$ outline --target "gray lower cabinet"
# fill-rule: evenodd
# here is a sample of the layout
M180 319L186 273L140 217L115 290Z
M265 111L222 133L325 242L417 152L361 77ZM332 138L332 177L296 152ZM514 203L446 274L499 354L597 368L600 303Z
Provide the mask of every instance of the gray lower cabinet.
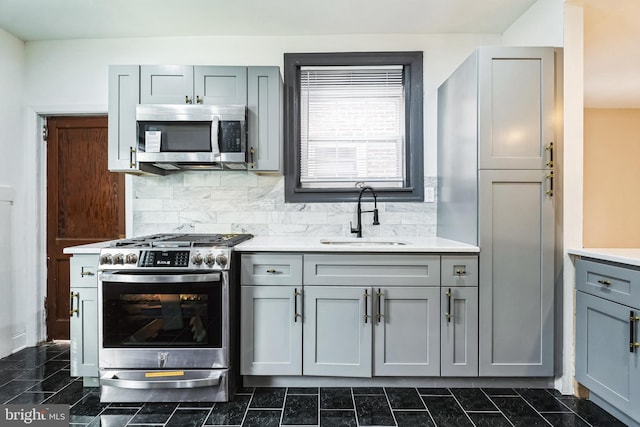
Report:
M442 312L441 318L441 368L440 375L450 377L478 377L478 287L442 287L441 292L441 308Z
M304 305L305 309L303 333L303 375L370 377L372 372L372 328L373 324L372 309L372 291L371 287L349 286L304 286Z
M241 375L302 375L302 370L302 286L241 286Z
M303 333L303 374L310 375L364 377L377 376L438 376L440 372L440 329L439 325L440 255L391 254L304 254L304 301L305 311Z
M241 267L241 330L240 369L242 375L302 375L302 326L303 322L302 279L302 254L278 253L267 253L251 254L242 254Z
M373 289L375 304L373 312L374 324L373 329L374 337L373 376L440 376L440 307L438 287L383 287Z
M640 422L640 349L638 329L640 325L640 270L636 267L583 259L578 259L576 263L576 380L589 389L591 399L600 399L620 413L615 414L630 423L625 417L629 417L636 423Z
M70 263L70 339L71 343L70 352L70 375L88 378L98 377L98 327L97 276L98 254L80 254L71 256Z
M482 251L479 261L479 376L553 376L554 276L554 213L553 198L547 194L548 185L547 172L540 170L480 170L479 175L479 245Z

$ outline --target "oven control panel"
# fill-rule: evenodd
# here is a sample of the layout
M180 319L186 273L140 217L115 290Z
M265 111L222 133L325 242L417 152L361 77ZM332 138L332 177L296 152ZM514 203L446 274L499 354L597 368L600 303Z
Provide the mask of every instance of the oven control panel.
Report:
M152 248L144 249L106 248L101 251L99 262L99 269L104 270L127 269L156 269L213 270L228 270L232 251L228 248L191 248L169 249Z

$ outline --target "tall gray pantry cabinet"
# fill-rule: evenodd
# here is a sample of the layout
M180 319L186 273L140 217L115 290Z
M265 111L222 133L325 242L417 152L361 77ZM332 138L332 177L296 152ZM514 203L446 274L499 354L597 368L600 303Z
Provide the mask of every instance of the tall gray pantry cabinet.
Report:
M554 109L556 96L555 65L557 52L552 48L478 48L438 89L438 236L479 246L479 375L497 377L553 376L554 287L554 212L553 175Z

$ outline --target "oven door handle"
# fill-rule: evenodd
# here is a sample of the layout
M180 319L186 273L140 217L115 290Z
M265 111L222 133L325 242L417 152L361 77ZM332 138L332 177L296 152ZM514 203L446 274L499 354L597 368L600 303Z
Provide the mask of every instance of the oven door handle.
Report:
M100 378L100 385L126 389L171 389L194 388L216 386L220 384L222 373L219 373L214 376L197 379L175 380L156 380L152 381L146 380L135 380L112 378Z
M103 272L101 277L103 282L130 283L182 283L205 282L219 282L221 277L219 272L196 273L194 274L187 273L171 274L144 274L140 275L132 274L124 274L116 272Z

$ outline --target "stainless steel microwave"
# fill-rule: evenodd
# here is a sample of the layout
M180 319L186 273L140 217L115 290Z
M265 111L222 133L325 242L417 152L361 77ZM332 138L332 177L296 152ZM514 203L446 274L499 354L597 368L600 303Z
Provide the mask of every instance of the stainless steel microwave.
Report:
M206 105L138 104L136 108L137 138L137 162L148 163L165 170L196 169L220 169L224 168L237 169L246 169L247 161L247 108L243 105Z

